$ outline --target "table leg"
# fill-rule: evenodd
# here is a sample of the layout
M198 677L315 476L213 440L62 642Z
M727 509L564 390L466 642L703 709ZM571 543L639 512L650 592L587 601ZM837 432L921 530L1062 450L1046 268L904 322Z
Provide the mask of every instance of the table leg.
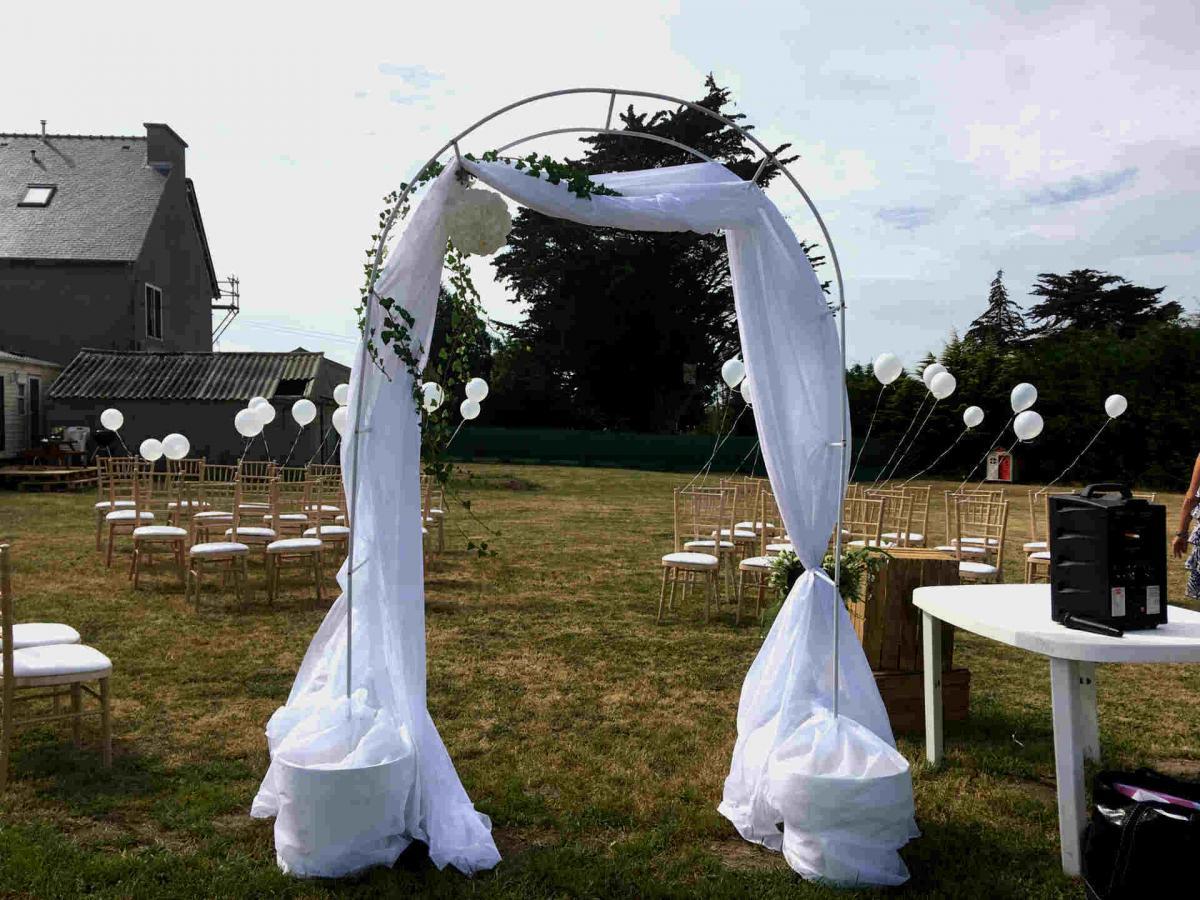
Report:
M1081 697L1080 666L1076 661L1050 658L1054 745L1062 868L1068 876L1081 875L1082 837L1085 820L1085 802L1083 768L1084 728Z
M1100 760L1100 752L1095 663L1078 662L1080 691L1083 755L1085 760L1096 761Z
M925 719L926 758L930 763L936 765L942 761L943 753L942 645L942 622L926 612L922 612L923 650L923 672Z

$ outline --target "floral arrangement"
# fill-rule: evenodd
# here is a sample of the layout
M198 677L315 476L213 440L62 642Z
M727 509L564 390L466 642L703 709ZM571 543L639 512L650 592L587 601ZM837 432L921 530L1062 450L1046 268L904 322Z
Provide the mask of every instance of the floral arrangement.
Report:
M498 193L477 188L469 188L447 209L446 220L450 242L460 253L488 256L500 249L506 242L512 226L512 218L503 199Z
M884 549L871 547L845 549L842 554L838 588L844 602L864 597L875 577L890 557ZM768 577L768 585L776 595L776 602L764 612L763 633L769 630L795 582L806 569L794 552L787 551L772 558L771 567ZM826 553L821 567L830 574L834 569L834 555L832 551Z

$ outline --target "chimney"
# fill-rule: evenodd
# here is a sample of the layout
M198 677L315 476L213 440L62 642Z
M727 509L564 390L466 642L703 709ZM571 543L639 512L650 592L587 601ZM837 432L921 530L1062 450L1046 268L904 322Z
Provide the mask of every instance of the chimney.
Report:
M177 173L181 178L185 176L185 156L186 142L167 125L160 123L144 123L147 134L147 165L164 174L170 172Z
M47 120L41 118L40 122L41 126L41 136L44 140L46 136L46 128Z

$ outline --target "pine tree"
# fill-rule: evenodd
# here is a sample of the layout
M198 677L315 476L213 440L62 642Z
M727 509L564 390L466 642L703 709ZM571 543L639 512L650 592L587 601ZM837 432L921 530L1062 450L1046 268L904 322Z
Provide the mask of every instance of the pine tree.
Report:
M1122 277L1093 269L1072 270L1065 276L1052 273L1041 273L1031 293L1043 299L1030 309L1030 317L1038 323L1036 332L1041 335L1060 333L1072 329L1094 331L1111 330L1122 336L1129 337L1142 325L1154 322L1176 323L1183 314L1183 308L1175 301L1162 302L1161 295L1165 288L1148 288L1132 284Z
M513 390L495 390L496 419L510 425L570 427L673 432L699 426L720 382L719 365L740 351L724 236L689 233L646 233L581 225L522 209L516 217L507 249L493 261L498 276L512 291L512 301L524 305L521 322L510 329L496 356L496 378L512 380ZM620 117L621 129L664 137L694 147L746 179L754 178L761 155L739 132L687 106L655 113L636 112L631 104ZM583 140L587 147L582 159L568 161L591 174L679 165L697 161L690 154L656 141L602 134ZM735 121L744 118L732 108L731 92L708 77L700 105ZM770 165L757 175L764 188L780 172Z
M971 323L966 335L966 340L978 344L985 344L1000 348L1008 348L1018 344L1026 337L1028 330L1024 317L1019 307L1014 301L1010 300L1003 282L1003 270L999 270L991 283L985 311Z

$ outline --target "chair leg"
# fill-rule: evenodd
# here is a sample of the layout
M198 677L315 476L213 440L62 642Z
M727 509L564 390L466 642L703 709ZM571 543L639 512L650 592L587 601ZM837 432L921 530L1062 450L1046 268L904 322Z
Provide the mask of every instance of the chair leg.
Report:
M115 525L110 523L108 529L105 568L111 568L113 551Z
M106 678L100 680L99 684L101 707L102 749L102 757L103 765L107 768L111 767L112 763L111 705L110 680Z
M6 787L13 726L13 697L15 692L11 689L3 691L3 708L0 714L0 791Z
M670 592L667 607L668 611L673 611L673 607L675 599L677 580L678 582L678 573L672 568L671 573Z
M743 603L743 597L745 574L739 567L737 579L736 594L736 600L737 602L735 616L735 625L740 625L740 618L742 613Z
M182 540L175 543L175 559L178 577L181 584L185 584L186 580L184 550L184 546Z
M74 747L79 748L81 744L82 706L82 693L81 686L77 683L70 686L72 721L72 736Z
M662 572L662 582L660 592L656 622L661 623L662 619L664 602L666 595L668 576L670 570L664 566Z
M130 576L133 580L133 585L136 590L139 586L139 568L140 550L135 541L132 553L131 562Z
M313 555L313 569L315 582L317 603L319 605L323 602L322 589L322 574L321 555L319 552Z
M102 548L101 540L104 521L104 513L103 509L98 509L96 512L96 533L95 537L96 549L99 552Z

